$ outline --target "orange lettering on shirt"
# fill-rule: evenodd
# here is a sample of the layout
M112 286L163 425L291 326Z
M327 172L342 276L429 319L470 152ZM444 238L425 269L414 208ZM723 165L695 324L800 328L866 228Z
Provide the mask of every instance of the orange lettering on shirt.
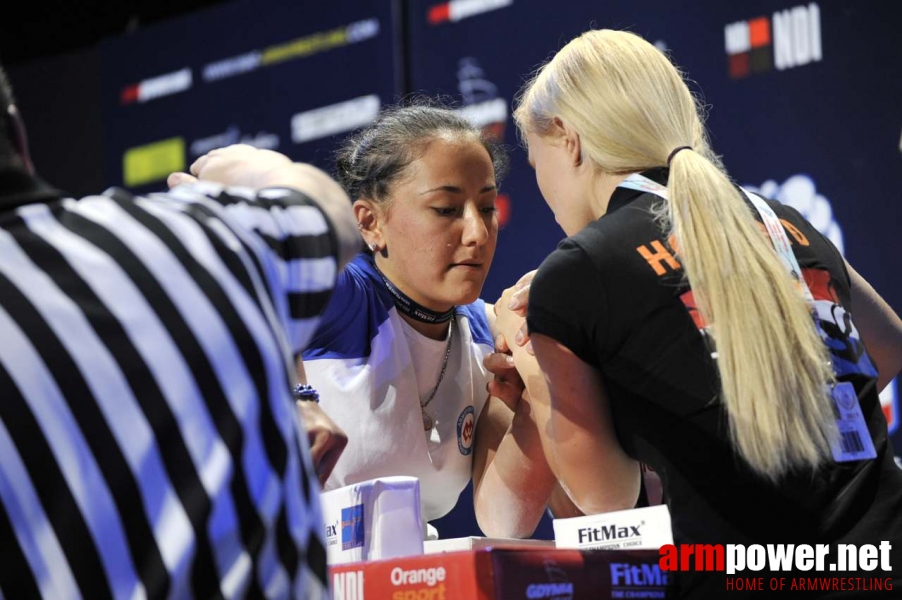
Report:
M799 229L786 219L779 219L784 228L791 235L790 244L796 244L803 246L809 246L810 242L807 238ZM763 223L755 221L761 232L769 239L770 239L767 229Z
M638 252L647 262L653 269L658 276L662 276L666 274L667 270L665 264L675 271L680 269L681 265L669 251L658 240L654 240L650 243L651 249L644 245L635 248Z
M784 219L779 219L782 225L797 243L802 246L809 246L810 243L806 236L796 227L789 221Z

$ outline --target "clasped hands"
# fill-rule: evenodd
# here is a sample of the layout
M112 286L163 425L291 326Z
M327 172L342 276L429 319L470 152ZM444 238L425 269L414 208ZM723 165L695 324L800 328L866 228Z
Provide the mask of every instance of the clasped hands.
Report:
M518 404L522 399L525 389L522 379L516 370L509 339L519 346L524 346L529 355L533 353L525 318L528 304L530 286L536 270L522 276L515 285L505 290L500 298L494 305L496 331L495 352L486 356L484 360L484 367L494 375L494 380L487 385L490 394L502 400L510 409L515 411Z

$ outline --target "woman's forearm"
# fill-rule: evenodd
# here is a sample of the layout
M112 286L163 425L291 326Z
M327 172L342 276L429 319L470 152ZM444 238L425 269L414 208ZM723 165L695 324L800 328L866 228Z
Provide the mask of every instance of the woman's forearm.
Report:
M514 414L501 400L490 398L482 428L477 430L477 445L483 444L480 468L474 467L474 506L478 523L486 536L524 538L533 534L557 482L544 456L538 431L528 401L521 401Z

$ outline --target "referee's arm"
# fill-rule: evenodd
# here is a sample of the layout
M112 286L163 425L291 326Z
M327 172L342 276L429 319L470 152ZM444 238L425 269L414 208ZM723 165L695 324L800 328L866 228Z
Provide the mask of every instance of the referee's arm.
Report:
M339 184L322 171L310 165L301 163L291 163L277 168L263 176L258 189L269 187L286 187L298 190L314 201L333 224L338 244L338 260L339 272L361 249L361 239L351 207L351 201Z
M173 173L167 181L170 187L190 182L194 179L212 181L228 186L244 187L259 190L264 188L285 187L297 190L316 203L333 225L337 243L337 258L339 272L362 249L362 243L348 196L338 184L324 172L310 165L292 162L289 158L276 152L240 144L214 150L198 159L190 167L191 176L181 173Z

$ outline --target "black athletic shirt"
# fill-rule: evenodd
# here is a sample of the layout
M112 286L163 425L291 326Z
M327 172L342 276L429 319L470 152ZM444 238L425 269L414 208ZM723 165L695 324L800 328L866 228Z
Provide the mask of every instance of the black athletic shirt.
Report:
M838 378L854 385L878 455L876 460L828 465L815 474L795 474L773 484L754 474L732 449L725 410L719 398L719 380L705 333L679 262L653 215L664 201L655 195L618 187L611 199L607 214L564 241L542 264L531 287L528 321L531 334L543 334L560 342L603 374L619 442L630 456L651 466L661 477L672 518L675 543L763 544L768 543L893 543L894 571L902 574L902 475L895 464L876 388L876 371L850 321L850 278L838 250L794 210L775 202L768 202L781 219L817 304L822 327L827 336ZM667 170L655 169L643 174L660 183L666 183ZM703 581L685 581L687 592ZM864 575L883 578L889 574L877 571ZM845 573L808 573L829 577ZM902 589L902 579L897 579L895 589Z

